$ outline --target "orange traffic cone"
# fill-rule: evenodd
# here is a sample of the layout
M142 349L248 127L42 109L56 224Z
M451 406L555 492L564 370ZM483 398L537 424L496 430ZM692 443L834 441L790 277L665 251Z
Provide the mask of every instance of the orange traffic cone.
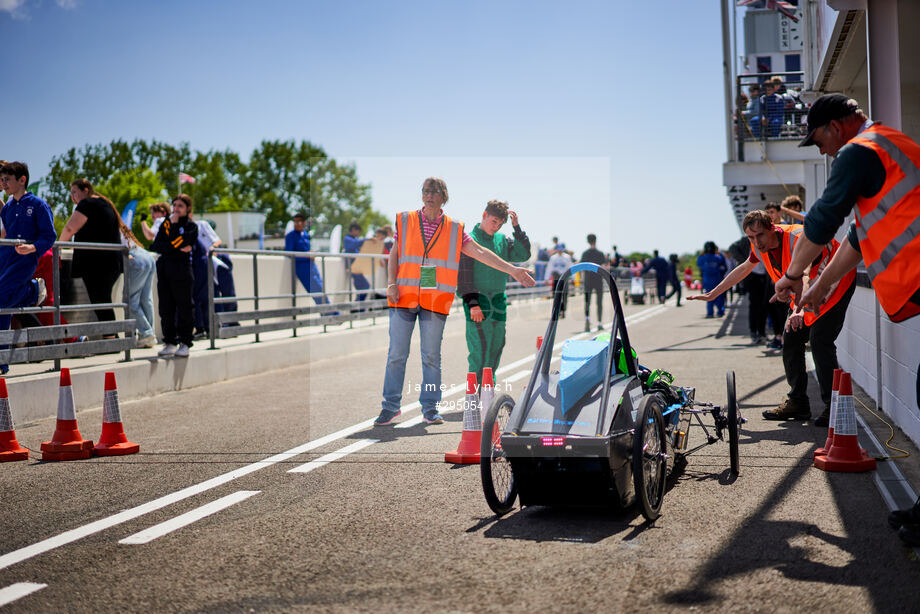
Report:
M102 432L98 442L93 449L93 453L98 456L112 456L132 454L139 452L139 444L128 441L124 431L120 411L114 372L106 372L105 376Z
M77 427L74 402L70 376L68 368L61 368L58 411L56 428L51 441L41 443L42 460L57 461L84 459L91 457L93 444L92 440L84 440Z
M480 463L480 453L482 422L479 401L479 397L477 393L477 382L475 373L468 373L466 397L464 403L464 417L460 443L456 451L445 453L445 462L459 464L469 464Z
M832 445L836 415L840 377L844 370L838 368L834 370L833 376L832 393L829 416L828 429L828 435L825 444L813 452L813 458L826 455L828 450Z
M849 472L858 472L876 469L876 462L874 458L868 456L865 450L861 449L858 444L856 414L853 399L851 377L849 373L844 372L840 376L836 416L833 439L832 443L826 455L816 457L813 464L818 468L826 471Z
M29 455L29 451L21 447L16 439L11 414L6 383L4 378L0 378L0 462L4 462L22 460L27 460Z

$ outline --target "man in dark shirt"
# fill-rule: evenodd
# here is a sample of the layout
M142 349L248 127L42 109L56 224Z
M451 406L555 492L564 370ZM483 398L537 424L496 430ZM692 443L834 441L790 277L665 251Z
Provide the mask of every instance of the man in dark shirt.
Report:
M660 303L664 303L665 299L668 279L668 262L660 256L658 250L654 250L653 258L642 268L641 275L645 275L650 270L654 270L656 277L657 289L657 293Z
M165 345L158 354L162 358L179 357L188 357L193 338L194 310L192 295L194 280L192 269L191 252L198 239L198 225L189 218L192 211L192 198L185 194L179 194L173 199L171 216L163 221L150 249L160 254L157 263L157 286L161 324Z
M809 210L804 222L804 236L798 241L793 258L784 276L776 284L776 298L786 301L794 293L802 306L816 308L822 304L830 287L863 260L856 222L850 224L847 236L831 263L804 294L801 277L807 266L843 223L860 198L868 199L878 195L885 185L887 173L880 157L873 149L860 143L850 143L853 139L866 132L875 125L858 106L856 101L840 94L831 94L822 97L813 104L808 116L808 134L799 146L817 145L822 154L835 156L825 190ZM920 264L915 260L907 265L912 274L909 279L902 278L903 283L913 283L912 294L899 313L901 319L920 313L920 287L916 287L917 268ZM917 191L913 190L897 202L899 216L915 216L907 225L916 227ZM910 160L906 160L906 172L910 174Z
M597 314L598 329L603 329L603 306L603 299L604 283L599 274L589 271L584 271L583 276L585 291L585 332L590 331L590 304L592 293L596 294ZM588 262L600 265L605 265L608 259L601 251L596 248L596 234L588 234L587 237L589 248L583 252L580 262Z

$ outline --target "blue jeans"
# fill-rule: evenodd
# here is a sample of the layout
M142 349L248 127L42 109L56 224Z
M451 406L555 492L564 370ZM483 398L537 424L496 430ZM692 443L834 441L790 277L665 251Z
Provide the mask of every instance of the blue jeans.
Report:
M441 345L446 315L422 309L389 308L389 346L383 391L382 409L397 412L400 408L401 399L412 334L417 318L419 322L422 363L422 382L419 399L423 415L429 415L437 412L437 406L441 399Z
M130 317L136 320L136 327L139 337L145 337L154 335L154 314L152 292L152 286L156 267L154 257L148 252L141 248L134 248L130 251L127 280L128 288L128 304Z
M370 284L366 277L362 274L352 274L352 279L356 290L366 290L370 288ZM363 301L367 298L367 293L360 293L356 295L356 301Z

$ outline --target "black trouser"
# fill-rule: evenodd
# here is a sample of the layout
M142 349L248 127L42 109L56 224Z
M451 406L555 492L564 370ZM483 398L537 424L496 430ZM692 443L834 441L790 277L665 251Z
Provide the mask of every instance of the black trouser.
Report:
M832 388L833 372L838 366L835 343L844 323L847 308L856 286L851 286L838 302L810 326L794 331L786 331L783 336L783 360L787 381L790 387L789 399L801 404L808 405L807 386L808 382L805 359L805 343L810 342L822 400L825 407L829 407Z
M114 285L121 273L116 271L99 270L92 273L90 277L83 276L83 280L91 303L95 304L100 303L112 303L112 290ZM112 308L94 310L99 321L115 321L115 314Z
M789 304L780 301L770 302L775 293L775 285L768 275L765 281L766 287L765 294L766 308L771 324L774 336L782 336L784 332L786 320L789 314Z
M188 346L192 345L194 314L194 306L192 298L192 293L194 281L190 262L176 263L165 261L162 256L157 262L157 286L161 327L165 343L174 345L180 342Z
M744 282L745 287L748 293L749 301L749 327L751 335L765 337L765 331L769 299L773 294L767 295L767 285L769 281L768 275L752 273L748 275Z
M670 279L669 282L673 289L665 296L665 300L676 294L676 303L679 307L682 294L681 284L677 277Z
M568 290L568 286L566 283L565 288L566 291L562 294L562 298L560 308L560 317L564 317L566 309L567 304ZM562 285L560 284L561 274L557 273L552 273L553 285L554 297L556 292L560 287Z
M603 319L602 312L603 314L603 298L604 288L601 284L596 286L585 284L585 316L587 320L589 318L590 304L592 293L596 294L597 315L598 323L601 323Z

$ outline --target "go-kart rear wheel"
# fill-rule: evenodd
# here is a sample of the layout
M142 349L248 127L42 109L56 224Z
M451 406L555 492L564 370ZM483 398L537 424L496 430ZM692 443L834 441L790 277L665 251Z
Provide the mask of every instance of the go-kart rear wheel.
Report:
M727 422L729 438L730 464L730 470L733 475L738 475L740 466L739 451L739 439L740 419L736 397L735 372L730 370L726 373L727 395Z
M662 409L666 404L658 393L644 396L638 409L633 445L632 468L636 497L643 515L649 521L654 521L659 517L665 490L667 465L665 431Z
M490 508L498 515L506 514L512 509L517 492L511 465L502 448L500 438L514 407L514 401L511 396L504 394L495 398L484 419L482 430L480 463L483 492Z

